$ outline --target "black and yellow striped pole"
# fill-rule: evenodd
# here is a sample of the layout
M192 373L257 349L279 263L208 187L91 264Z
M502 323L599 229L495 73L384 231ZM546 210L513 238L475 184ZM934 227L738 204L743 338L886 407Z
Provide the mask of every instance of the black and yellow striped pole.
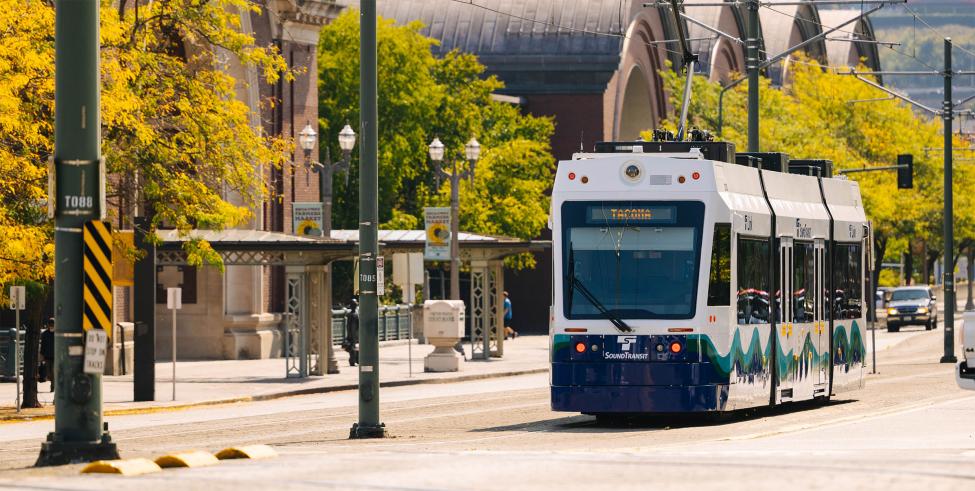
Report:
M105 212L104 163L100 156L99 0L57 0L56 5L55 48L55 143L53 164L50 168L49 209L55 220L55 277L54 281L55 343L54 383L55 389L55 429L44 442L36 465L44 466L118 458L118 452L102 422L102 374L85 372L85 329L111 328L111 239L106 227L99 221Z

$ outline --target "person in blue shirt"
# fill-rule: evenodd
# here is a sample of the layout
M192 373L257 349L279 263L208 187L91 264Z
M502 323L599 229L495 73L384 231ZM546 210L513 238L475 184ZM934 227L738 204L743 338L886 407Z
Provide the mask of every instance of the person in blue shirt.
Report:
M507 291L503 291L504 301L503 303L504 307L504 324L505 340L509 337L514 338L518 337L518 332L513 329L510 325L510 322L512 318L512 304Z

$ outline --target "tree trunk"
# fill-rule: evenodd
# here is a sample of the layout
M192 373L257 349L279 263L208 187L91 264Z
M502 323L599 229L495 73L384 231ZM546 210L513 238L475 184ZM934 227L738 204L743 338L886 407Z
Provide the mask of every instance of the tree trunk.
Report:
M904 256L904 276L905 284L909 286L913 283L913 274L914 270L913 259L913 255L910 246Z
M38 408L42 407L38 399L38 386L37 382L39 362L39 346L43 312L50 290L46 285L36 289L34 297L30 304L24 347L24 369L23 402L22 407L29 408Z
M922 260L922 284L930 284L929 280L930 274L928 259L928 249L926 243L922 242L921 256Z

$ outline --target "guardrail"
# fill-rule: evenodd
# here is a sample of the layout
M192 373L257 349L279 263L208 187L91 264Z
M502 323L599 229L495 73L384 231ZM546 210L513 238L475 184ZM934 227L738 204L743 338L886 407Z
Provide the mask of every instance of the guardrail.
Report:
M394 306L383 306L379 307L378 328L379 341L404 340L409 338L410 329L412 321L412 307L408 305L398 305ZM336 345L341 344L345 338L348 322L348 315L352 313L350 309L332 309L332 343Z

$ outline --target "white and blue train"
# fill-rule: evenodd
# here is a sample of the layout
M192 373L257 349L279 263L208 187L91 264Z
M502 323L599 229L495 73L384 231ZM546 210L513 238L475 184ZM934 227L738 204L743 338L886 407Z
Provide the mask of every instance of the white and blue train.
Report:
M551 316L551 403L553 410L605 415L726 411L828 397L863 386L865 354L866 281L870 235L857 182L832 177L828 161L791 161L784 154L737 155L732 144L713 142L598 143L595 153L580 154L559 163L552 198L554 295Z

